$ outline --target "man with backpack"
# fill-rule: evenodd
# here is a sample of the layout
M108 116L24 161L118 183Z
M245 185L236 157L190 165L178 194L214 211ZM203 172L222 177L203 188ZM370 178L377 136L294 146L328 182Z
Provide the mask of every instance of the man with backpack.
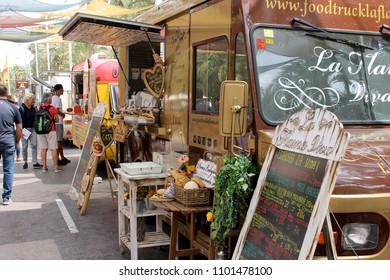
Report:
M55 172L60 172L63 170L58 167L58 155L57 148L58 148L56 131L55 128L55 121L58 121L58 117L56 108L51 105L52 99L52 94L48 92L43 94L42 100L42 104L36 115L35 130L38 135L38 147L41 151L42 169L43 174L48 171L47 162L47 152L50 148ZM45 113L48 112L49 114Z

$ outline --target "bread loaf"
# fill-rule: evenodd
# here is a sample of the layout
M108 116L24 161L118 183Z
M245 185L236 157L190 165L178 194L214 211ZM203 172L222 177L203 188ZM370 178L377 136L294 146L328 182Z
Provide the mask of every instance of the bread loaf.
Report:
M200 187L198 188L204 188L205 186L203 182L202 183L201 179L197 177L194 177L190 180L193 181Z

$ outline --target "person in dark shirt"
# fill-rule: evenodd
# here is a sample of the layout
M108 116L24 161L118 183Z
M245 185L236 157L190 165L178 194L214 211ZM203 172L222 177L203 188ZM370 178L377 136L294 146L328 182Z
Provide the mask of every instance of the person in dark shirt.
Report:
M0 85L0 152L3 163L3 194L2 192L3 205L8 205L12 203L11 199L14 176L14 162L15 158L14 154L22 135L22 121L21 116L15 104L13 104L7 100L7 89L4 85Z
M42 103L41 108L45 109L46 107L49 112L53 120L52 127L50 132L46 134L38 134L38 147L41 151L41 158L43 167L42 168L42 172L45 173L48 171L47 162L47 151L50 150L51 152L54 168L54 172L58 173L59 172L63 171L63 169L58 167L58 155L57 148L58 148L56 131L55 122L58 121L57 109L53 106L51 106L52 100L52 93L44 93L42 99Z
M16 102L13 96L9 94L7 96L7 100L13 104L15 104L18 108L18 102ZM17 145L16 148L16 161L19 162L20 160L20 145Z
M30 143L33 166L34 169L38 169L42 168L42 164L38 163L37 156L38 152L37 145L37 133L35 132L34 125L36 110L34 106L35 95L31 93L26 93L23 99L23 103L21 105L19 109L22 119L24 134L22 138L22 153L24 164L22 169L28 169L28 146ZM27 133L30 132L28 136L24 133Z

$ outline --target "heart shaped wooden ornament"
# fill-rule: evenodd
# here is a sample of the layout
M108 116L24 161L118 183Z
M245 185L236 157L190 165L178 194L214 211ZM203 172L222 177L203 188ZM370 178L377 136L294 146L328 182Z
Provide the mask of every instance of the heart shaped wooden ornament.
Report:
M165 78L165 74L164 69L162 64L155 64L154 68L145 70L144 75L144 81L146 88L150 91L153 96L157 98L161 98L162 96Z
M104 149L110 146L112 143L114 139L113 138L115 127L114 125L106 126L108 125L102 124L100 127L99 132L100 130L100 138L104 147Z

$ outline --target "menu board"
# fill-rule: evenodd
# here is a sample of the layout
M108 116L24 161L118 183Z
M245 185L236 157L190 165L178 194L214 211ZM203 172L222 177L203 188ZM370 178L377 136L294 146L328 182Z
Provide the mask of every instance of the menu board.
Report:
M252 259L277 260L309 259L313 257L317 241L324 224L325 218L328 212L329 202L336 180L337 171L346 150L350 135L343 131L343 126L334 114L322 109L312 109L306 108L294 114L282 124L277 127L258 179L257 185L252 197L243 226L241 230L232 259ZM327 224L327 233L331 233L331 225Z
M93 112L92 118L89 123L88 130L83 146L81 155L78 162L74 175L70 191L70 193L75 195L77 198L81 190L82 183L84 175L87 173L88 167L88 163L91 156L92 151L91 150L92 144L94 137L98 134L98 130L103 120L106 109L105 102L100 102Z
M241 259L298 259L299 254L313 209L313 207L317 199L325 172L327 160L293 152L284 150L276 149L255 211L244 247L241 253Z
M165 74L163 66L160 64L155 64L154 68L151 70L149 69L145 70L144 75L144 81L145 85L152 95L157 98L161 98L163 90L164 84Z

